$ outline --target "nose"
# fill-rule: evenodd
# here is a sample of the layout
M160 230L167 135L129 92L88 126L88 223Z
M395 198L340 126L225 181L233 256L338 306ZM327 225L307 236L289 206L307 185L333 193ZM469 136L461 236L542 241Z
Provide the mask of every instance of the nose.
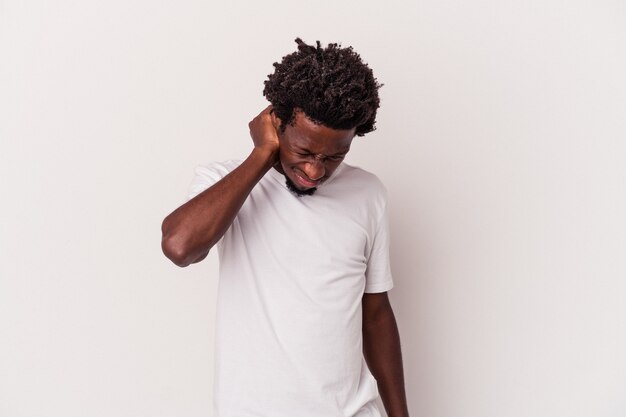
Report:
M322 178L325 174L325 166L324 162L317 158L307 163L303 171L311 181L316 181Z

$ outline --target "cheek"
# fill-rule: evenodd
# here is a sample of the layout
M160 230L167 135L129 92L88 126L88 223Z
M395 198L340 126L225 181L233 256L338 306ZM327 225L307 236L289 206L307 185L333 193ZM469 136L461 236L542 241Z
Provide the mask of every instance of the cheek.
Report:
M292 161L287 153L281 150L279 153L279 157L281 164L285 169L293 163L293 161Z
M285 144L283 140L281 140L283 139L279 140L279 157L280 161L286 164L289 159L289 155Z
M280 161L284 168L287 168L291 166L297 165L302 162L298 159L294 157L295 156L281 147L279 151L279 155Z
M332 161L327 163L326 168L327 172L331 173L332 174L338 167L341 163L343 161Z
M296 160L286 152L281 151L279 152L280 166L283 174L289 177L292 181L294 180L293 175L293 170L294 166L298 166L299 162L300 161Z

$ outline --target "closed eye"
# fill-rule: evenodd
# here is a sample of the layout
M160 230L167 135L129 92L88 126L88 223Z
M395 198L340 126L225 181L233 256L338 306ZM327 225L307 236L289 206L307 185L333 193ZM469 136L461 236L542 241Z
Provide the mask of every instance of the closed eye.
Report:
M294 151L295 154L303 158L308 158L315 157L315 155L311 153L307 152L299 151ZM345 158L345 154L341 154L343 155L337 155L325 157L325 159L327 159L333 161L340 161L344 159Z

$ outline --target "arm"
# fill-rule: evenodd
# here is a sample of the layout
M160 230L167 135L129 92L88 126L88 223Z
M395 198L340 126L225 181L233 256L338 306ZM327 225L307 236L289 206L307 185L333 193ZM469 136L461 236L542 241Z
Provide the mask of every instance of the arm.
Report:
M394 315L386 292L382 293L365 293L362 300L363 312L363 353L368 366L374 377L378 382L379 391L386 411L389 417L409 417L404 384L403 369L401 355L400 339Z
M278 160L278 136L276 130L280 121L271 111L271 105L249 123L250 132L255 144L253 151L241 165L215 184L175 210L165 218L162 224L162 249L165 255L177 265L183 267L200 261L206 257L209 251L221 238L233 221L252 189L265 174Z

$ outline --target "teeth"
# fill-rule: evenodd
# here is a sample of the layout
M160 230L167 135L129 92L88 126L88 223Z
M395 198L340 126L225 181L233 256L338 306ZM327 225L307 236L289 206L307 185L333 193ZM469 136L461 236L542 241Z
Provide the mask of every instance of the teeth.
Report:
M304 183L309 186L315 186L317 183L318 182L310 181L304 178L298 174L296 174L302 181Z

